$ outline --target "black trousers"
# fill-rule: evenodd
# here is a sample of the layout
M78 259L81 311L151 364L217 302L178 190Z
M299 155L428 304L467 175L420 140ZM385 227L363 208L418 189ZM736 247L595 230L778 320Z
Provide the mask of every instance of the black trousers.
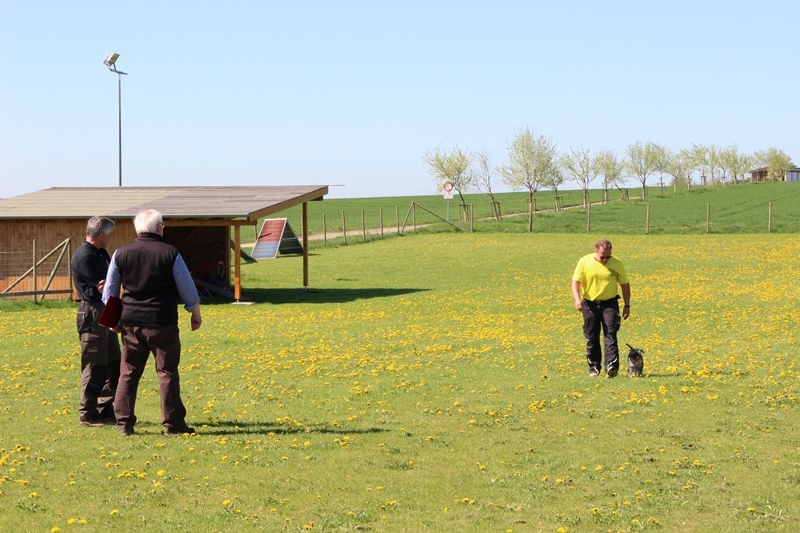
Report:
M619 353L617 335L621 322L618 299L614 298L596 302L583 299L584 335L586 339L586 356L589 368L599 371L602 369L602 357L600 341L600 333L602 329L605 357L605 366L606 372L610 369L619 370Z

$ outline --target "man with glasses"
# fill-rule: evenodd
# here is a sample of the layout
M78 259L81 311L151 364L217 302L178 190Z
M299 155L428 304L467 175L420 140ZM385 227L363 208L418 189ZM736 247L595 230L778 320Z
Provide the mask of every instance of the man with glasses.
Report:
M582 312L584 323L583 329L586 340L586 354L590 376L599 376L602 371L602 358L600 342L600 332L602 328L604 339L605 367L608 377L616 377L619 369L619 355L617 333L621 324L619 304L618 284L621 289L623 301L622 318L627 319L630 315L630 301L631 293L629 281L623 263L612 255L612 243L606 239L600 239L595 244L595 252L581 258L578 262L572 278L572 290L575 308Z

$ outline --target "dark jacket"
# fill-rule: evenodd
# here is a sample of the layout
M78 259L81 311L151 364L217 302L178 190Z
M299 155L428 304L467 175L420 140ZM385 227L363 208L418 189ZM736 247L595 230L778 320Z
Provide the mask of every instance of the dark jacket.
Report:
M178 254L178 249L169 244L159 234L149 233L142 233L133 241L117 249L115 259L123 288L121 325L145 327L178 326L178 306L180 298L173 274L173 267Z
M71 259L71 267L74 284L80 300L102 304L101 293L97 288L96 284L106 278L110 257L106 249L98 248L84 240L73 255Z

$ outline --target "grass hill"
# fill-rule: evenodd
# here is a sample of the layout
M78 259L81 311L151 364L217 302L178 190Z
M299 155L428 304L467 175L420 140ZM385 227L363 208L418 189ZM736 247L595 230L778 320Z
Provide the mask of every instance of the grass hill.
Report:
M800 182L768 182L706 187L693 186L691 190L653 187L648 188L648 199L642 199L641 189L626 189L627 201L620 190L609 191L609 203L603 203L603 190L589 190L591 213L582 205L582 190L558 191L562 209L555 211L554 191L540 191L536 193L536 210L533 222L533 232L548 233L683 234L719 233L794 233L800 231ZM340 244L343 225L348 232L348 244L381 238L380 228L384 228L383 237L397 234L397 227L405 225L404 232L421 231L427 232L458 231L442 220L449 220L465 231L486 232L527 232L529 227L528 192L495 194L502 213L501 221L492 220L490 198L485 194L467 194L464 199L473 211L474 224L460 221L462 211L460 198L456 195L449 203L440 196L414 196L326 200L309 203L309 234L330 244ZM301 230L301 209L297 207L280 214L287 217L298 234ZM245 227L242 231L243 242L252 242L261 222L256 228ZM412 203L422 206L412 210Z

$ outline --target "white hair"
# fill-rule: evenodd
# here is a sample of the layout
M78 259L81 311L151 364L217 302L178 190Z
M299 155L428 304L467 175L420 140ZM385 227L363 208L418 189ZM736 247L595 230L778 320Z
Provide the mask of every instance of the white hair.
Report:
M134 219L134 226L137 234L148 233L157 233L157 226L163 223L162 215L155 209L148 209L138 213Z

